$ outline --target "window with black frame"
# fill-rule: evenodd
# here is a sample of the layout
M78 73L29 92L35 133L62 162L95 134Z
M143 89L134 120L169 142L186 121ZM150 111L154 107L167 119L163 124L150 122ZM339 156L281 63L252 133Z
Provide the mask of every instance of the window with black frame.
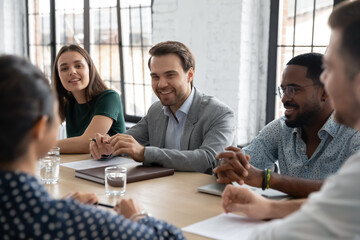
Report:
M314 0L310 1L288 0L281 0L279 7L279 23L277 52L277 86L279 86L281 82L281 75L287 62L295 56L303 53L312 52L325 53L330 37L330 29L327 24L327 20L333 8L333 0ZM283 115L283 106L279 98L277 98L276 110L277 110L276 116L278 117Z
M274 7L272 7L270 30L270 48L276 44L276 51L269 49L268 90L268 108L275 108L275 110L267 109L267 118L268 122L283 115L283 106L279 97L275 95L275 87L280 85L281 81L281 75L288 61L295 56L303 53L312 52L325 53L330 39L330 29L327 23L328 18L332 11L334 5L342 0L309 0L305 1L297 0L272 0L271 3Z
M44 72L47 77L51 77L51 35L50 12L50 1L38 0L33 1L29 0L27 5L28 25L28 52L30 61L38 67Z
M100 74L109 87L118 91L122 98L126 121L136 122L144 115L151 104L152 93L150 76L147 63L149 57L148 52L152 45L152 29L151 0L86 0L82 1L64 0L27 0L29 59L50 77L51 75L52 63L58 50L65 44L75 43L85 48L90 54Z

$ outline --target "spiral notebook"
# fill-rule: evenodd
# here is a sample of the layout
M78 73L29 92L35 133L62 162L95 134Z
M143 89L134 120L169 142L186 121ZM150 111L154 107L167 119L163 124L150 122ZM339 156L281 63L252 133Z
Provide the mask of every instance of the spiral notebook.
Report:
M127 183L135 182L145 180L162 177L169 176L174 174L174 169L161 167L149 166L137 165L139 166L135 166L127 167ZM94 168L79 170L75 170L75 177L81 178L102 184L105 184L105 169L107 166L103 167Z

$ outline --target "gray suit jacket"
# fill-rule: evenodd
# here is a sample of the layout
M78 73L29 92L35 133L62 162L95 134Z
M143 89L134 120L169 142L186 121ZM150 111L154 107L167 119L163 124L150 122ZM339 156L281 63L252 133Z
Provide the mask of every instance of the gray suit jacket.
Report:
M213 169L217 163L214 155L223 151L225 147L232 145L236 145L235 136L235 117L233 111L228 107L213 97L201 93L194 88L195 92L193 102L188 113L181 142L181 150L173 149L164 149L168 118L163 111L163 106L160 101L156 102L150 107L146 116L141 119L138 123L125 133L131 135L140 143L145 146L145 156L144 165L159 165L165 167L173 168L179 171L191 171L202 172L211 174Z

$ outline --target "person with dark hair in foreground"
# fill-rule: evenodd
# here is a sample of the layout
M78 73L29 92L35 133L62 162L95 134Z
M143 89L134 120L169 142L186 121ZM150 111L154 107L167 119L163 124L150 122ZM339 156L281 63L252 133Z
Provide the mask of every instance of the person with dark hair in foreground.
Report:
M231 147L227 148L228 152L221 153L217 157L223 159L214 171L219 176L218 181L222 183L230 183L234 181L257 187L277 189L294 197L307 197L309 193L319 190L325 178L338 170L347 158L360 149L360 135L356 130L336 123L333 116L333 109L323 85L320 81L320 75L322 71L322 63L323 55L316 53L307 53L295 57L289 61L283 72L282 83L277 90L285 109L284 116L268 124L249 145L241 149ZM273 171L272 166L278 161L280 174Z
M195 59L189 48L182 43L174 41L167 41L156 44L149 50L150 56L148 64L151 74L153 91L160 100L151 105L146 115L138 123L123 134L117 134L111 137L98 134L95 141L90 142L90 152L95 159L99 159L103 155L110 155L129 154L136 162L141 162L145 165L159 165L164 167L173 168L178 171L193 171L211 174L213 169L217 164L216 154L224 150L227 146L236 144L235 135L236 129L234 112L227 106L215 98L204 94L193 86L195 67Z
M58 114L57 103L52 93L49 83L43 74L35 67L25 60L14 56L0 56L0 100L3 112L0 116L0 239L162 239L184 239L180 230L164 221L157 220L141 212L139 206L131 199L124 199L117 203L114 214L96 208L93 204L97 202L96 195L76 194L62 200L52 199L47 191L38 181L34 175L37 159L45 155L50 148L55 145L57 132L60 121Z
M266 199L245 188L240 188L228 185L223 194L223 207L226 212L242 212L252 218L261 219L281 218L290 215L283 219L274 220L256 229L250 239L275 239L279 240L298 239L360 239L360 192L359 188L360 176L360 151L347 160L336 174L326 179L320 191L310 195L308 199L303 199L284 201L277 201ZM360 18L360 0L350 2L343 2L335 7L329 19L329 24L332 30L329 47L324 58L324 70L321 76L321 80L324 84L329 97L335 109L334 119L338 122L360 130Z

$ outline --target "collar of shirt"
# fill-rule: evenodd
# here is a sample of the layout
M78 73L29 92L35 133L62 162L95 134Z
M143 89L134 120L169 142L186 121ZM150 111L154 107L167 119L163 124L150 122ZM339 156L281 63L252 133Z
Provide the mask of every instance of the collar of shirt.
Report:
M179 121L180 123L180 118L182 118L182 116L186 116L188 113L193 101L194 97L194 91L193 88L189 96L182 105L179 109L175 114L176 117ZM164 114L170 118L174 116L173 115L170 109L171 108L167 106L163 106L163 110ZM181 114L182 113L184 114Z
M170 149L176 149L181 150L181 142L185 124L186 117L193 101L194 95L194 91L192 91L190 95L186 100L184 103L176 113L176 117L173 116L169 107L167 107L163 108L164 112L165 115L169 117L166 133L165 140L165 148Z
M339 128L339 124L334 120L334 111L322 127L318 132L318 135L321 140L325 133L328 133L330 136L335 137ZM293 129L293 134L296 134L300 137L302 133L302 128L300 127L298 127Z

